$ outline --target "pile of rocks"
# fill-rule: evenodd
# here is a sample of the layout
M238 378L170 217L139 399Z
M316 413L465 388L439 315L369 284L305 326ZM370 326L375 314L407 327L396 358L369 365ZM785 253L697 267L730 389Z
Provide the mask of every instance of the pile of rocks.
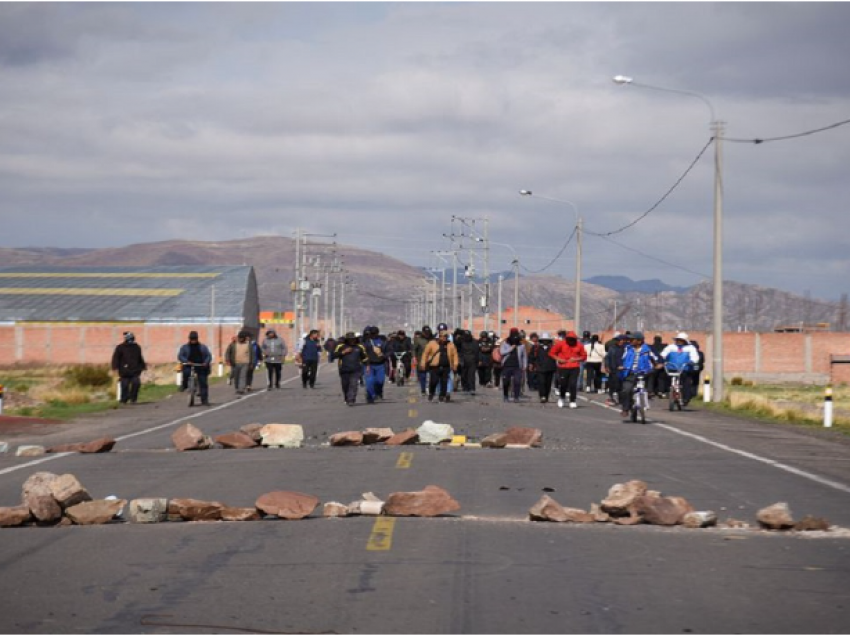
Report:
M304 433L302 426L293 424L248 424L243 426L237 431L220 435L213 438L204 434L200 429L191 423L187 422L174 431L171 437L173 444L178 451L203 450L214 448L237 449L246 449L259 447L278 448L298 448L303 445Z
M20 445L16 450L15 455L19 457L30 457L41 456L48 453L64 453L68 452L87 453L101 453L110 452L116 443L116 440L109 438L100 438L87 442L66 444L49 447L41 445ZM8 443L0 442L0 453L4 453L8 451Z
M712 511L697 511L685 498L676 496L663 496L660 492L649 490L645 481L633 480L622 484L616 484L610 488L607 497L599 503L592 503L588 511L562 506L548 495L544 495L529 511L529 518L533 521L543 521L585 523L613 523L619 525L630 525L647 524L665 526L681 525L687 528L705 528L718 526L718 515ZM825 519L808 516L798 522L794 521L786 503L778 503L757 512L757 519L761 528L775 530L828 530L830 526ZM728 528L749 528L749 523L729 518L723 525Z
M329 502L324 505L324 517L345 517L365 515L374 516L384 515L389 516L434 517L450 513L460 509L460 504L445 490L437 486L429 485L420 491L391 493L385 502L372 493L364 493L361 500L353 502L347 506L337 502Z
M409 428L397 434L390 428L368 428L362 431L348 431L330 435L329 442L331 446L357 446L379 444L391 446L416 444L429 445L445 445L452 444L455 437L455 430L451 425L438 423L428 420L416 429ZM525 448L540 447L542 440L542 430L534 428L512 427L503 432L495 433L483 438L480 444L463 443L464 446L478 446L486 448Z

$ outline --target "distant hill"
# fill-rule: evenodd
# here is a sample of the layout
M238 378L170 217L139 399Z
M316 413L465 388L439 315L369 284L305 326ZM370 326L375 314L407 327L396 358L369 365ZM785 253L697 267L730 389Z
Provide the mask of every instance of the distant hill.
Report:
M256 272L263 311L288 311L294 307L290 284L294 277L295 243L290 237L261 236L220 242L208 242L175 240L104 249L0 248L0 266L18 265L101 266L210 265L252 265ZM710 280L686 289L670 286L659 280L634 281L624 276L597 276L583 281L581 300L582 329L597 331L613 328L634 328L639 325L645 330L711 330L712 286ZM321 257L321 265L331 264L335 254L346 270L345 305L352 329L359 330L369 323L387 328L398 327L410 319L410 307L433 289L433 277L422 270L377 252L344 245L324 244L308 245L308 255ZM848 304L817 300L770 288L724 281L724 328L728 330L771 331L778 326L828 322L837 330L847 329ZM545 308L571 318L575 307L575 281L548 275L520 275L519 304ZM504 308L513 306L514 282L511 272L503 272L502 297ZM491 277L491 308L496 311L498 273ZM324 283L325 276L310 266L310 279ZM324 308L324 298L332 298L332 288L320 300L320 314ZM459 271L459 284L466 288L468 282ZM452 279L447 271L446 282Z
M673 292L682 293L686 292L689 288L672 286L665 283L659 279L655 279L635 281L625 276L596 276L583 280L586 282L613 290L619 292L625 293L629 292L650 293L673 291Z

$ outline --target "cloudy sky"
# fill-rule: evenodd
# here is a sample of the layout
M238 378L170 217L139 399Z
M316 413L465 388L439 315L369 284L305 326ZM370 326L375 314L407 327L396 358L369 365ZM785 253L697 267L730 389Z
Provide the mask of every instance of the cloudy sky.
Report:
M698 92L708 99L727 131L722 145L724 196L724 278L833 299L850 290L850 125L757 145L743 141L792 136L850 119L850 4L842 3L281 3L114 3L0 3L0 246L103 247L177 238L219 240L270 233L290 235L296 226L318 234L337 233L339 242L382 251L416 265L435 265L434 250L447 250L452 216L488 219L491 240L513 246L526 269L543 269L562 248L576 223L573 205L518 195L520 189L574 203L585 222L583 277L613 273L689 286L712 275L714 154L708 105L696 96L614 84L611 76L624 73L644 85ZM574 277L575 249L573 242L546 272ZM510 249L493 245L491 268L509 269ZM619 230L650 210L673 188L669 195L637 224L606 239L595 235Z

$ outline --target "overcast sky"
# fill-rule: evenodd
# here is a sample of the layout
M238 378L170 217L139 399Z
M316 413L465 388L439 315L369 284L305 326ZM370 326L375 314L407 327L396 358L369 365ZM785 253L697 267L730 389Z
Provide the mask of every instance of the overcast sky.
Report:
M541 269L559 252L576 222L572 205L518 195L520 189L575 203L586 227L583 275L620 274L688 286L712 276L714 145L709 144L711 113L705 102L692 96L612 83L612 75L626 74L647 85L699 92L710 101L729 138L722 144L724 195L724 278L835 300L850 289L850 125L784 141L755 144L730 141L789 136L850 119L850 3L289 3L0 4L0 246L103 247L170 239L222 240L269 233L290 235L296 226L317 234L337 233L339 242L379 250L417 265L435 265L431 251L447 249L452 216L489 219L490 238L515 247L524 268ZM673 192L645 218L608 241L590 234L614 231L646 213L670 190L704 148L705 153ZM574 242L547 272L574 278ZM493 246L491 269L510 269L510 250Z

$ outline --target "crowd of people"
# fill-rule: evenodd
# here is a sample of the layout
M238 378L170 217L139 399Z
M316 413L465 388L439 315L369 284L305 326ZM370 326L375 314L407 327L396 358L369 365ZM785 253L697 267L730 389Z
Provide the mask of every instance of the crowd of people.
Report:
M403 329L382 336L379 327L367 325L361 333L349 332L338 341L329 336L323 343L318 329L302 334L295 345L294 360L299 365L302 388L315 389L318 368L323 353L337 366L345 403L355 405L360 385L365 387L366 402L371 404L384 399L384 384L410 381L414 374L422 396L431 401L450 402L454 393L474 396L479 388L500 389L504 402L518 403L522 397L536 394L541 404L555 397L559 408L577 408L577 393L608 393L607 404L621 406L623 416L629 413L636 376L644 375L649 398L665 397L670 389L669 372L680 373L682 401L686 406L696 393L705 359L697 343L681 331L669 345L658 335L647 345L642 332L617 333L603 344L598 335L585 331L580 338L574 331L559 330L554 338L548 332L527 334L515 327L501 340L493 331L481 331L476 339L470 330L456 329L452 332L444 322L434 331L426 325L409 337ZM233 385L238 398L251 390L255 371L265 364L268 390L281 388L282 367L289 353L286 341L270 327L258 343L247 330L240 330L227 347L223 358L229 370L228 384ZM113 353L112 367L121 379L122 402L134 403L138 399L139 377L147 366L133 334L128 331ZM192 331L177 355L183 369L182 390L186 389L190 375L195 372L202 404L208 404L208 379L213 358L208 347L199 341L197 331Z

